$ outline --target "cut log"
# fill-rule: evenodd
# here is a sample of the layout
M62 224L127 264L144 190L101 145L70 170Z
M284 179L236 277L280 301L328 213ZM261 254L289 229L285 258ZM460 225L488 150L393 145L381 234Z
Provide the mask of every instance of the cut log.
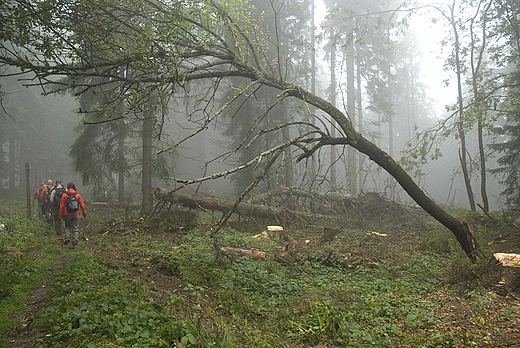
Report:
M256 260L265 260L266 256L265 252L246 249L227 247L222 247L221 249L220 247L221 252L225 254L230 255L237 257L245 257L243 256L249 257Z
M506 253L495 253L494 256L501 264L502 266L507 267L520 267L520 254Z

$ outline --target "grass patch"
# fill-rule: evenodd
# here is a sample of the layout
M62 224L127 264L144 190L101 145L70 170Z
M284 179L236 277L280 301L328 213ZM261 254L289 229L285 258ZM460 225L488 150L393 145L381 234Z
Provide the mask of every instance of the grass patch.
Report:
M207 333L197 318L178 318L174 314L185 302L185 298L170 291L153 291L144 282L136 281L122 272L105 267L89 256L77 251L62 271L62 275L57 279L51 304L42 310L36 325L49 334L40 344L45 347L81 346L86 347L153 347L198 346L231 347L221 333Z
M23 310L30 295L31 290L38 288L41 284L42 279L48 275L48 271L53 267L54 261L62 256L58 241L53 237L53 233L46 224L36 219L27 219L24 207L13 203L0 205L0 223L7 227L0 233L0 335L4 337L9 327L19 325L13 318L15 314ZM3 338L0 345L5 345L5 338Z
M106 215L94 216L98 224L85 231L90 240L79 245L55 282L50 304L37 315L35 325L48 336L40 341L40 347L76 346L81 347L282 347L440 347L497 345L515 342L514 332L520 323L518 304L492 293L486 288L461 279L477 279L486 264L471 265L452 237L441 228L408 230L377 228L342 229L336 238L320 245L321 225L290 230L291 244L286 241L253 238L259 229L235 224L225 227L219 234L219 245L266 251L267 259L259 261L246 258L216 257L208 219L197 216L197 228L178 228L178 220L159 218L156 227L153 221L121 221L122 211L111 211ZM460 209L459 218L469 222L480 241L486 243L501 235L498 230L477 214Z

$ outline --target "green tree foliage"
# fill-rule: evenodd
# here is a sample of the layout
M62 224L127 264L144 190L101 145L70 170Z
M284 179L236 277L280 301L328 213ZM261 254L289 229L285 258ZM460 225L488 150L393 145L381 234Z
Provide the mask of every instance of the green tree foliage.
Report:
M295 100L303 110L309 110L311 104L328 115L329 120L321 119L316 124L302 121L291 122L294 135L283 143L274 144L245 165L194 180L177 180L182 183L190 184L228 175L248 167L257 167L255 182L259 182L266 174L260 163L269 168L292 147L299 150L297 161L304 160L324 147L335 145L350 146L366 155L395 178L415 201L453 232L469 257L476 262L478 248L475 238L466 225L440 208L417 186L409 175L386 153L356 131L347 115L330 103L306 90L297 83L288 82L274 70L265 49L271 44L260 27L251 20L250 7L241 3L219 3L212 1L163 2L159 1L109 1L101 3L91 0L85 0L56 4L52 1L29 2L17 0L0 4L0 12L7 26L0 33L12 41L0 44L0 63L13 65L37 75L39 84L56 84L56 77L67 76L70 81L60 89L74 88L89 76L117 82L121 92L121 97L132 111L143 112L156 105L164 105L159 97L171 95L180 89L189 95L191 81L205 80L211 82L213 90L218 90L231 77L242 78L250 86L266 86L279 90L281 98ZM204 118L193 136L203 131L226 110L214 108L214 93L209 99L203 100L199 108ZM20 38L16 29L21 23L30 26L22 32L29 34ZM126 65L131 73L124 76L118 73ZM259 131L255 135L258 139L270 133ZM234 93L237 98L245 93L247 88ZM339 136L331 136L330 128L335 128ZM165 148L164 152L175 148L178 143ZM220 223L220 227L227 221L229 214ZM15 45L23 45L23 52ZM29 17L35 23L26 23ZM239 200L247 194L246 190Z
M430 159L436 159L442 156L440 146L444 140L452 138L458 141L460 145L459 155L461 171L455 171L456 175L464 174L469 203L475 210L475 198L472 192L476 173L481 181L480 194L486 212L489 208L486 189L487 161L497 148L488 146L497 121L509 123L512 118L500 118L500 103L505 100L504 109L509 109L509 97L503 95L513 88L517 88L518 84L515 75L517 70L519 46L519 24L518 20L519 4L515 1L496 1L489 0L480 2L464 1L455 1L451 4L432 6L430 14L440 16L446 25L448 36L441 42L450 54L445 63L445 69L454 72L457 78L458 98L447 110L449 114L436 125L417 135L415 140L408 143L408 149L402 162L408 170L413 170ZM478 150L473 152L472 139L476 139ZM419 169L416 174L423 175Z
M76 129L81 131L79 136L71 147L70 154L74 161L76 171L82 175L83 185L92 185L94 190L94 194L98 194L109 187L115 185L114 175L122 168L124 172L128 172L128 165L127 156L120 156L120 137L124 136L124 132L127 127L124 121L120 121L106 124L79 125Z
M501 113L505 119L505 123L501 126L496 128L496 132L498 141L490 146L501 154L497 162L502 166L493 171L501 177L501 182L504 188L502 194L506 204L514 215L520 216L520 119L520 89L516 88L509 91L507 99L501 103Z
M500 153L498 164L502 166L494 171L501 176L504 189L502 194L508 207L518 216L520 212L520 2L512 0L495 2L493 7L495 16L492 28L493 37L497 37L490 50L493 59L497 66L505 70L501 75L504 86L505 98L500 99L499 109L502 125L495 128L497 140L491 147ZM495 107L497 103L495 99Z
M118 174L121 181L129 172L128 154L125 147L126 138L132 133L125 120L122 105L114 109L110 107L110 103L119 96L116 92L99 88L82 92L79 97L80 109L86 115L82 120L83 125L76 127L76 132L80 134L71 147L70 154L74 162L75 170L82 175L83 185L92 185L95 196L115 185L114 174Z

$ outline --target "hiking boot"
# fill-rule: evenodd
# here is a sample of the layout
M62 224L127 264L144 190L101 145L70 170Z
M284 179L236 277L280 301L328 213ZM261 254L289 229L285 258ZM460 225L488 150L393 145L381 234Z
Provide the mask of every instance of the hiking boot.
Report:
M69 244L70 240L71 239L66 239L63 244L65 245Z

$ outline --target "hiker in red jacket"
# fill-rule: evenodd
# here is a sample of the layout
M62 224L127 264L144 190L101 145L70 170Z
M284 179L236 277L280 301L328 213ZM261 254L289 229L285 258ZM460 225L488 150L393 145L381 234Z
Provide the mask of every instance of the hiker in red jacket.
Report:
M41 218L43 216L41 199L40 198L42 192L45 184L42 181L39 188L37 188L33 194L33 198L37 200L38 202L38 216Z
M65 224L65 239L64 244L66 245L72 240L73 249L76 247L79 239L79 232L80 212L80 208L85 219L87 215L84 203L80 195L76 191L75 185L70 181L67 185L67 191L62 196L60 203L59 216L60 220L64 220ZM71 234L71 229L72 231L72 237Z
M53 181L49 179L46 186L45 185L41 193L42 210L44 217L45 221L50 223L51 219L52 209L52 205L49 198L50 192L53 186Z

